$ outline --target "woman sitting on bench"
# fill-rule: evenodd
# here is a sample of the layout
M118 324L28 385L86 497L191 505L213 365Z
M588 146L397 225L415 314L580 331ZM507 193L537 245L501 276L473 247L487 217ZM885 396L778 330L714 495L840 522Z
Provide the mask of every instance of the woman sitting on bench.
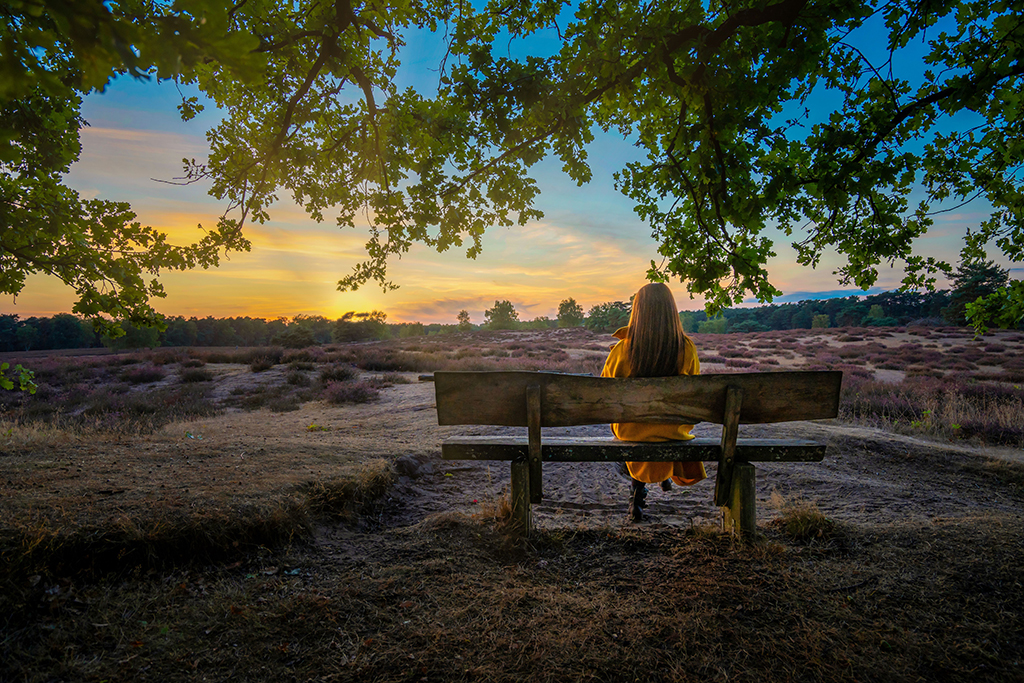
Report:
M653 283L640 288L634 299L629 324L613 333L619 340L611 350L602 371L602 377L658 377L699 374L700 367L696 349L691 339L684 334L673 295L665 284ZM660 483L667 489L671 480L680 485L693 485L707 476L702 462L626 462L631 481L629 515L634 522L643 521L647 483ZM611 429L617 438L626 441L655 442L693 439L692 425L613 423Z

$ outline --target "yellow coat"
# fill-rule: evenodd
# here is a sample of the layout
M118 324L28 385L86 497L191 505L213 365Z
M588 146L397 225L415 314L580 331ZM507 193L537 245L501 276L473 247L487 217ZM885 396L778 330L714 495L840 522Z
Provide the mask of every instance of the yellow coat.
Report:
M679 485L692 485L707 477L706 472L702 462L627 462L627 466L632 477L645 483L656 483L670 478ZM616 437L625 441L658 442L673 440L689 440L695 438L690 432L692 425L651 424L637 423L612 423L611 428ZM613 334L620 340L612 348L602 371L602 377L629 377L626 334L627 328L623 326ZM681 375L699 375L700 367L696 349L690 338L685 337Z

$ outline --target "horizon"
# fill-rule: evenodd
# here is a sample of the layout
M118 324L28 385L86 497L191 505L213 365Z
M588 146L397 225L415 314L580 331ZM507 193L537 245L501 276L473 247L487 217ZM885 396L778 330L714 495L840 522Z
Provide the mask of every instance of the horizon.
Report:
M760 303L753 299L746 300L741 304L731 307L727 310L739 309L748 310L767 307L788 305L856 296L863 299L880 294L898 291L894 289L886 290L877 287L873 287L866 291L858 290L832 290L824 292L799 292L781 297L770 303ZM281 319L292 322L300 315L314 317L319 316L332 321L351 311L347 311L334 317L316 313L297 313L293 315L268 316L252 315L192 315L162 314L166 320L180 317L186 319L203 319L211 317L217 319L250 318L256 320L271 321ZM385 323L391 325L421 324L426 325L456 325L455 320L391 320L388 310L382 310L386 318ZM57 315L70 314L85 318L68 310L49 313L36 313L23 315L19 312L13 312L22 320L33 318L51 318ZM520 316L519 322L530 322L539 317L547 317L552 320L557 320L557 310L550 315L527 318ZM704 308L679 308L678 313L704 313ZM623 298L604 301L596 303L628 302L629 296ZM480 327L485 324L481 313L479 322L471 322L475 326ZM591 307L581 305L588 316ZM12 313L0 310L0 315L7 315ZM369 312L355 310L350 312L360 313ZM937 292L946 290L935 288Z

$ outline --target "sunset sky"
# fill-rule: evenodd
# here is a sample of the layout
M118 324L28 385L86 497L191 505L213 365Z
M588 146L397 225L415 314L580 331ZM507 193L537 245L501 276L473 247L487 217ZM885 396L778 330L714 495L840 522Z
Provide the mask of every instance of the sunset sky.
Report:
M231 255L216 269L162 275L168 298L154 301L154 307L166 315L269 318L319 314L333 319L347 311L384 310L391 322L416 321L454 323L458 310L467 309L476 324L496 299L512 300L522 320L555 315L560 301L573 296L586 310L602 301L625 300L642 285L650 260L658 258L650 230L635 217L630 202L613 189L612 173L639 155L630 143L614 136L601 136L590 150L594 181L581 189L562 175L557 163L547 161L534 168L542 192L537 204L546 216L522 228L493 228L485 235L483 255L472 261L458 250L440 255L422 246L390 264L389 277L401 288L385 294L372 283L356 292L338 293L335 283L364 257L365 230L338 229L331 223L318 224L285 197L270 208L271 221L264 225L248 224L244 232L252 242L252 252ZM90 125L81 132L83 151L67 182L84 196L130 202L141 222L167 232L176 243L198 240L197 224L214 226L225 205L206 194L209 185L179 187L155 181L180 176L182 157L206 158L205 132L219 116L212 108L186 124L179 119L175 106L181 99L172 83L156 84L120 78L104 93L87 96L82 113ZM785 301L840 294L833 271L838 261L825 261L815 270L796 266L788 240L780 235L775 248L779 255L768 267L774 284L786 294ZM70 311L74 292L53 279L35 275L15 302L11 296L0 297L0 312L27 317ZM954 262L965 230L983 220L986 206L973 206L936 216L936 224L917 251ZM671 283L680 309L698 309L704 301L689 299L682 283ZM875 292L897 287L903 273L884 267ZM424 70L437 64L428 50L418 62ZM1021 278L1020 268L1010 274Z

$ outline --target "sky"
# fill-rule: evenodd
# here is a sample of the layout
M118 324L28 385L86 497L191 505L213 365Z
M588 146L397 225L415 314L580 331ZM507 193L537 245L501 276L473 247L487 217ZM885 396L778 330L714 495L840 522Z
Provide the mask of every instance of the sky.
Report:
M169 316L289 318L299 314L338 317L348 311L384 310L390 322L454 323L459 310L466 309L476 324L497 300L511 300L523 321L540 316L556 317L559 302L572 296L585 310L604 301L626 301L643 284L651 259L660 260L649 228L634 215L631 203L614 189L612 173L641 155L629 142L613 135L599 135L589 152L595 179L581 188L562 174L556 162L546 161L533 168L542 193L535 204L546 216L523 227L491 228L484 236L482 254L472 261L459 249L439 254L419 244L389 265L388 277L401 287L385 294L372 282L355 292L337 292L336 283L364 258L365 226L340 230L329 221L318 224L285 197L271 208L267 224L246 224L245 233L252 243L251 253L230 253L219 268L161 275L168 297L152 302L157 311ZM182 157L204 159L207 151L205 132L219 120L213 107L188 123L181 121L175 108L180 98L174 84L138 81L121 76L103 92L86 96L82 115L89 125L81 131L82 153L66 181L84 197L128 201L142 223L167 232L172 241L184 244L200 239L199 225L214 226L225 207L200 184L185 187L159 182L182 175ZM785 295L776 302L880 292L898 287L903 272L883 265L877 286L868 292L841 288L832 272L842 262L828 255L815 270L799 266L785 237L778 233L776 256L767 266L772 281ZM24 318L71 311L75 293L54 278L32 275L19 297L0 296L0 313L15 313ZM971 205L939 216L917 251L955 263L965 229L986 217L984 206ZM403 79L433 79L439 58L432 46L412 44ZM704 300L690 299L682 283L672 282L679 309L697 310Z

